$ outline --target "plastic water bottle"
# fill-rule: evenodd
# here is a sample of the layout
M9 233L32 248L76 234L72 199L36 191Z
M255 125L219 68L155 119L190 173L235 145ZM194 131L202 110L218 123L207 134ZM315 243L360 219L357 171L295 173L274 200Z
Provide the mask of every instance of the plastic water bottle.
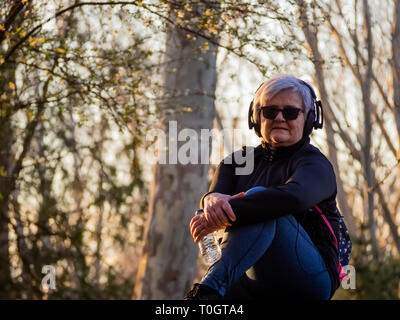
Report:
M210 265L214 263L220 259L221 255L221 248L220 248L216 238L216 232L214 232L207 235L201 240L199 242L199 248L204 262L208 265ZM200 214L204 212L201 209L196 211L196 214Z

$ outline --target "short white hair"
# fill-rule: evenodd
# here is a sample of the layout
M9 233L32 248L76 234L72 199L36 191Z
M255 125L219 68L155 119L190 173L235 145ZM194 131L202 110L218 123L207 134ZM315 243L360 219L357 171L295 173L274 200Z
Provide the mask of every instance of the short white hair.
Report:
M314 108L314 99L312 95L311 90L303 81L293 76L289 75L281 74L282 75L277 75L267 80L260 86L255 95L255 102L259 101L261 96L270 99L274 96L281 91L286 89L290 89L295 92L299 92L302 98L304 110L307 116L308 112ZM260 106L257 103L256 107Z

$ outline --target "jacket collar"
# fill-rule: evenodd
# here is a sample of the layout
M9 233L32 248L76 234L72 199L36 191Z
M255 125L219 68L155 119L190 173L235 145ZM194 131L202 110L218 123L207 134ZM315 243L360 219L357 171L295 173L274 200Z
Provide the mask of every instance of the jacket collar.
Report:
M289 157L297 151L308 145L310 143L310 139L307 135L307 137L304 137L299 141L293 145L285 147L271 148L271 146L263 140L262 140L260 145L255 148L259 149L267 160L271 161L271 162L276 159L285 158Z

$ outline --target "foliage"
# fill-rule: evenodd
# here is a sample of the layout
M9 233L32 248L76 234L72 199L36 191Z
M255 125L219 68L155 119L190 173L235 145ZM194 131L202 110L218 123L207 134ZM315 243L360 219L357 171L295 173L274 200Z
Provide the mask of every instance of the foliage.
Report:
M366 300L372 299L377 300L396 300L400 298L400 259L392 254L384 254L379 261L371 261L371 255L366 248L369 248L368 242L360 241L355 244L351 264L355 267L356 281L356 288L344 290L340 287L334 297L335 299Z
M2 135L0 146L0 168L1 176L0 199L0 254L4 258L0 264L1 283L7 298L39 298L43 296L40 286L42 266L48 264L56 266L58 290L50 293L47 298L104 298L119 297L112 288L124 284L126 295L132 287L132 273L122 276L122 270L108 262L118 249L123 250L130 246L140 249L144 215L147 206L146 165L140 155L147 146L144 138L147 130L162 113L171 111L159 107L163 98L161 59L164 49L162 41L166 29L171 25L183 30L187 41L195 41L199 37L253 63L263 72L268 69L261 61L248 55L247 45L255 46L259 50L271 50L279 45L277 39L265 41L264 36L259 32L261 19L250 19L251 15L268 16L268 8L249 1L238 4L228 1L101 1L94 2L64 1L47 2L31 0L6 0L1 8L0 31L0 120ZM206 41L198 50L202 51L210 49ZM163 62L166 66L174 57L165 57ZM208 10L197 10L195 6L206 6ZM220 35L221 42L215 44L216 34ZM289 41L281 47L288 48Z
M357 299L395 300L399 299L400 269L400 259L391 255L383 257L383 259L377 263L373 263L365 265L359 265L357 269L357 290L354 291L354 294Z
M3 286L11 289L4 293L9 298L41 298L42 266L49 265L55 266L57 290L48 292L48 298L129 298L133 287L133 268L128 275L119 265L113 265L118 251L132 251L140 242L144 212L147 204L147 196L139 153L143 144L144 124L152 113L143 90L152 80L147 66L155 63L153 52L147 46L148 36L113 28L113 24L118 23L118 12L101 8L70 11L57 21L57 28L48 29L40 28L28 38L24 39L43 19L44 2L28 1L11 24L7 24L7 19L18 9L19 1L9 1L2 9L6 20L1 22L7 28L1 48L1 107L2 139L0 165L3 171L2 182L2 217L8 216L4 223L10 225L10 236L8 241L11 278ZM92 18L97 14L98 20Z

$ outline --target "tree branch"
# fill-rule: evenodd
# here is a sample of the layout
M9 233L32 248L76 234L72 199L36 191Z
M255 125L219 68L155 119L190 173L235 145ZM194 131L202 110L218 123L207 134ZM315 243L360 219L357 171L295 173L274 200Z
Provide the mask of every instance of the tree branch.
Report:
M3 26L5 30L0 30L0 44L5 38L6 33L12 24L15 20L19 13L24 7L25 5L30 4L31 0L30 0L25 3L22 3L22 1L15 1L15 2L10 11L5 21Z
M67 12L83 6L98 5L98 6L109 5L113 6L116 5L128 5L132 4L134 5L138 5L137 1L115 1L110 2L83 2L77 3L66 8L61 10L53 15L53 16L47 19L33 28L11 48L5 56L4 59L5 62L12 56L17 49L33 35L42 28L45 24Z

